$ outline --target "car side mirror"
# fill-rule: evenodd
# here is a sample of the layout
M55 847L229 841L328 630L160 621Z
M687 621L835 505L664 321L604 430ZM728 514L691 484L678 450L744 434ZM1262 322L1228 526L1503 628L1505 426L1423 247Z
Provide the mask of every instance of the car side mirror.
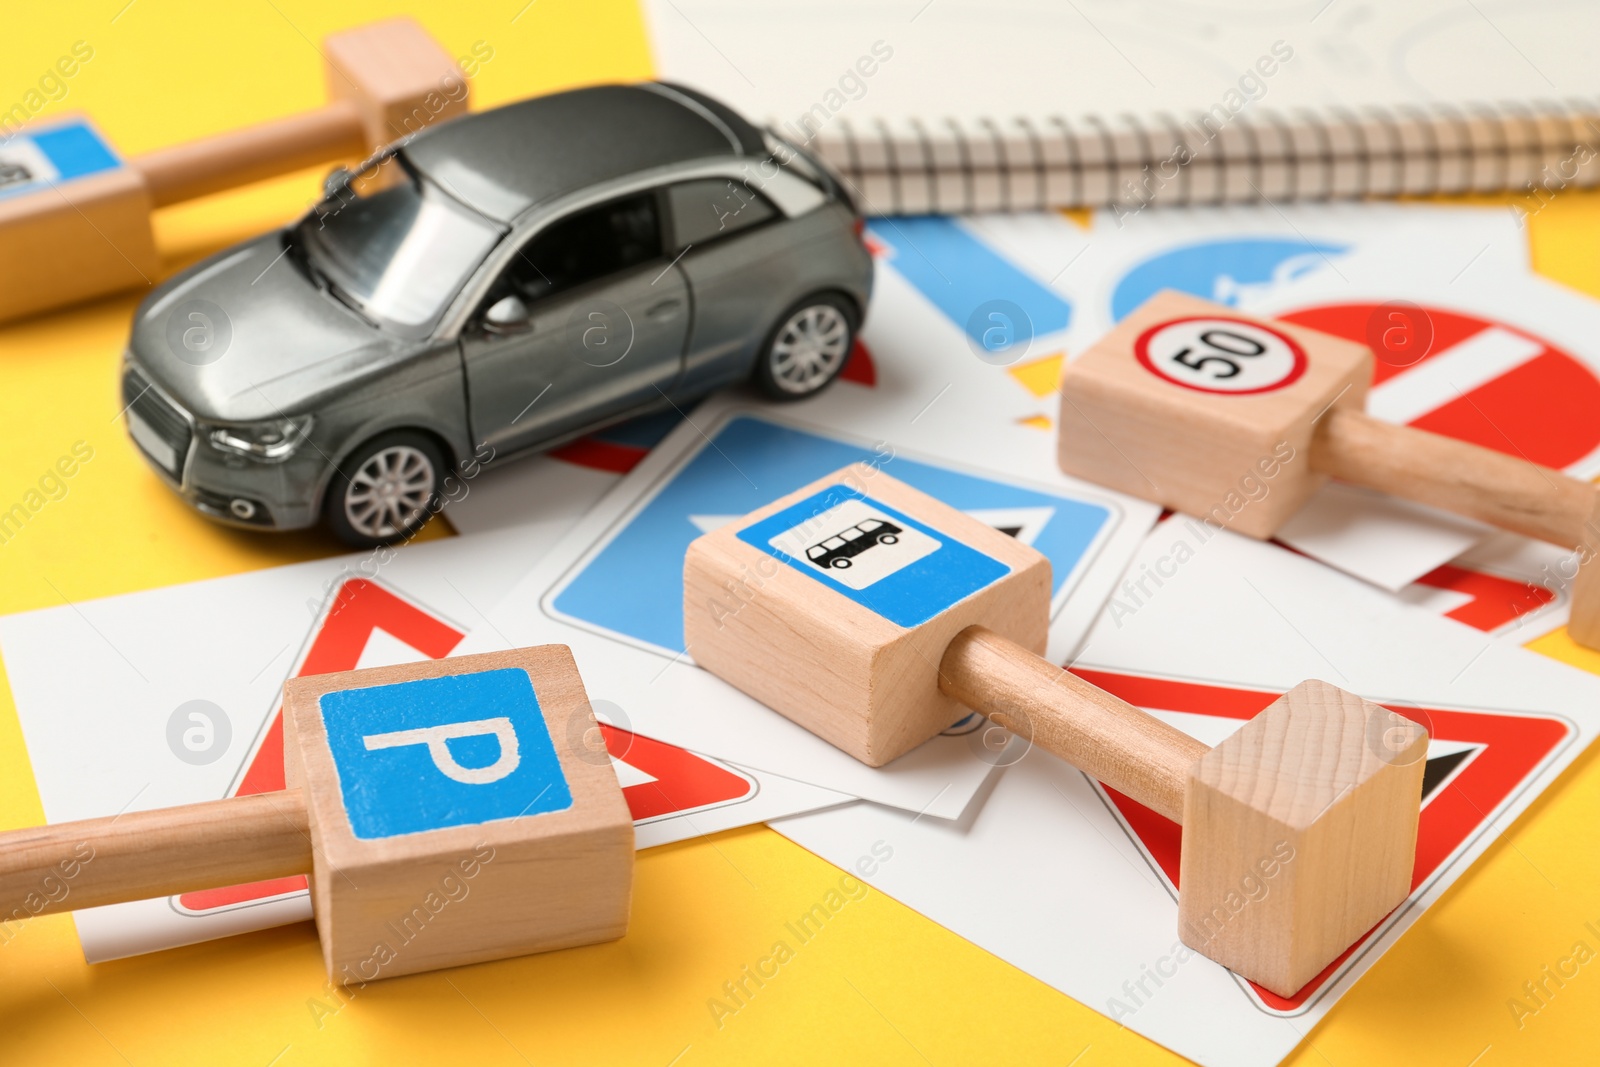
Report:
M511 293L492 304L484 313L482 323L486 332L501 335L521 332L531 328L530 317L531 313L527 305L520 296Z
M324 199L329 199L339 194L352 180L354 176L348 167L339 166L332 169L323 180L322 193Z

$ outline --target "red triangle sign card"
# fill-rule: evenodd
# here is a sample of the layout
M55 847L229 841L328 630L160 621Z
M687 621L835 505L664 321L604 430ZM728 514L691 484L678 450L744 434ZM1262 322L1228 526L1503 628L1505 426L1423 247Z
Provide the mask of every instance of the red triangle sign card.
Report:
M757 782L730 765L602 722L600 727L609 754L623 765L619 769L624 795L636 825L676 815L685 816L749 799L759 790Z
M1469 841L1487 829L1493 815L1517 792L1546 758L1574 733L1566 720L1531 715L1415 706L1400 702L1391 709L1428 727L1431 737L1412 886L1413 894L1433 880L1450 857ZM1228 720L1248 720L1277 698L1280 693L1092 669L1076 669L1073 673L1130 703L1153 712L1176 712ZM1100 786L1114 813L1176 897L1182 827L1108 787ZM1240 978L1255 1001L1266 1011L1287 1015L1298 1014L1348 961L1372 942L1373 934L1393 920L1394 912L1292 997L1283 998ZM1396 912L1411 906L1409 899Z
M341 583L328 601L289 677L355 670L375 633L381 632L432 658L446 657L466 634L428 610L370 579L350 578ZM201 914L248 905L305 891L308 883L303 875L187 893L173 899L180 913ZM273 710L230 796L255 795L285 788L281 708Z
M337 672L368 666L375 638L380 635L431 658L445 658L464 637L464 632L423 606L371 579L347 578L331 596L291 676ZM748 800L758 792L758 781L728 764L605 723L600 726L609 754L618 762L626 799L637 824L680 815L691 818L694 813ZM303 875L269 881L191 892L172 898L179 913L198 915L253 905L307 891ZM230 795L250 795L285 788L281 709L274 710Z

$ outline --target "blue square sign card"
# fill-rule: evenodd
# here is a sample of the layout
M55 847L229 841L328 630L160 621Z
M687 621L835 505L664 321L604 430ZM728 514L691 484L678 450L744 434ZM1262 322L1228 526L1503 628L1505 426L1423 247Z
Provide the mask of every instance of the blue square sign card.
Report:
M545 603L548 611L578 624L676 655L684 651L682 570L688 545L698 537L854 462L868 462L897 479L1033 546L1052 562L1053 597L1078 577L1117 518L1107 505L1049 489L1035 488L901 455L886 446L874 448L753 415L737 414L709 433L709 441L687 457L557 584ZM949 582L993 581L979 576L984 568L1002 565L910 520L891 520L908 533L896 543L873 542L878 546L818 578L891 619L917 619L959 587L956 583L913 592L919 576L938 566ZM856 503L869 508L879 506L864 498ZM840 523L841 532L862 519ZM926 559L908 558L925 549Z

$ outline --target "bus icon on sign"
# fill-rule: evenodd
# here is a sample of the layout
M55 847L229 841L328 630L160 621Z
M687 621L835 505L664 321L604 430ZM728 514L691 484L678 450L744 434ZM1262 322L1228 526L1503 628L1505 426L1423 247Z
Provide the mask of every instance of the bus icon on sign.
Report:
M877 545L894 545L905 531L895 524L874 518L864 520L806 549L806 558L817 567L824 569L845 569L852 566L854 557Z
M798 569L818 580L838 584L854 590L863 590L940 550L941 541L910 522L862 498L845 499L766 540L766 544L790 557Z

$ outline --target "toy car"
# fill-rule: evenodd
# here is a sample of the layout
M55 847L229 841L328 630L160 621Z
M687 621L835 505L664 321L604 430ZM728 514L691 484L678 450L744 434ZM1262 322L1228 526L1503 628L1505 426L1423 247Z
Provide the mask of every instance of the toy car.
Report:
M121 375L131 437L159 474L199 512L236 525L285 531L324 522L346 542L370 546L409 537L437 507L449 472L546 448L621 420L685 403L721 386L748 380L769 397L798 400L824 389L844 367L871 294L872 269L859 214L836 180L809 155L689 88L647 83L592 87L529 100L429 128L364 163L362 181L335 171L322 202L296 224L210 257L159 286L139 307Z

